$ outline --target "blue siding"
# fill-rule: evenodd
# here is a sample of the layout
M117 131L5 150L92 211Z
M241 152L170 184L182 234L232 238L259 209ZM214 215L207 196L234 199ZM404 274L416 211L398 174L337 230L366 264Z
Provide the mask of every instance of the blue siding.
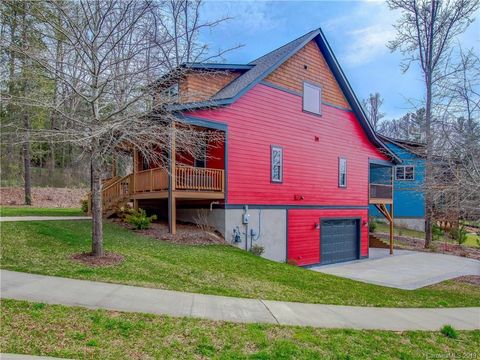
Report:
M423 218L425 214L425 208L423 188L425 169L425 164L424 159L394 144L386 142L387 146L404 162L400 165L411 165L415 166L415 180L394 180L394 217ZM377 169L371 167L370 176L370 182L375 184L375 180L379 180ZM380 217L382 216L374 206L370 206L370 215Z

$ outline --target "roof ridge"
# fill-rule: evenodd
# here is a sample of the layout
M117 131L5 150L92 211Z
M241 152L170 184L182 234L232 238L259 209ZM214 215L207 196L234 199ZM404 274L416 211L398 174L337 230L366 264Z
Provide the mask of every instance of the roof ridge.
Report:
M278 51L299 40L306 37L310 36L315 32L319 32L319 29L315 29L292 40L279 47L274 49L267 53L249 62L248 64L254 65L254 63L271 54Z

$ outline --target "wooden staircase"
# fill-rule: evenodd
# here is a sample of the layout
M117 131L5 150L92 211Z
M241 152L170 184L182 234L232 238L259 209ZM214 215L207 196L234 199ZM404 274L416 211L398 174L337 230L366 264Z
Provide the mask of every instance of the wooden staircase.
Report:
M370 234L369 237L369 247L372 248L389 248L389 245L384 241L373 234Z
M117 176L106 180L102 183L102 195L103 215L107 218L117 213L119 209L127 204L130 200L130 195L133 193L132 188L133 186L132 181L133 173L122 177ZM91 193L89 193L88 198L89 209L88 213L91 214Z

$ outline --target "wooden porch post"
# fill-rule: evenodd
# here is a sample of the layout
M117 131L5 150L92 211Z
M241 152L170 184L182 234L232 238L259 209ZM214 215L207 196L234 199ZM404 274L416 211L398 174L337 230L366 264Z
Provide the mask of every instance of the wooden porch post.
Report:
M394 217L393 219L394 214L393 203L393 199L392 202L390 205L390 255L393 255L394 239Z
M176 175L176 155L175 132L175 123L172 123L171 133L171 137L169 153L169 176L168 199L168 214L169 228L169 232L174 235L176 234L176 201L175 197Z

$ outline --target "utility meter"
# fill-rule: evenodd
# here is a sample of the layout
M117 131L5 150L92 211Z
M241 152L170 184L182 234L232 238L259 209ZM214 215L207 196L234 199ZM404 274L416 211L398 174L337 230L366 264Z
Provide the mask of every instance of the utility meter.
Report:
M247 224L249 223L249 219L250 215L249 213L244 213L242 216L242 222L243 224Z

